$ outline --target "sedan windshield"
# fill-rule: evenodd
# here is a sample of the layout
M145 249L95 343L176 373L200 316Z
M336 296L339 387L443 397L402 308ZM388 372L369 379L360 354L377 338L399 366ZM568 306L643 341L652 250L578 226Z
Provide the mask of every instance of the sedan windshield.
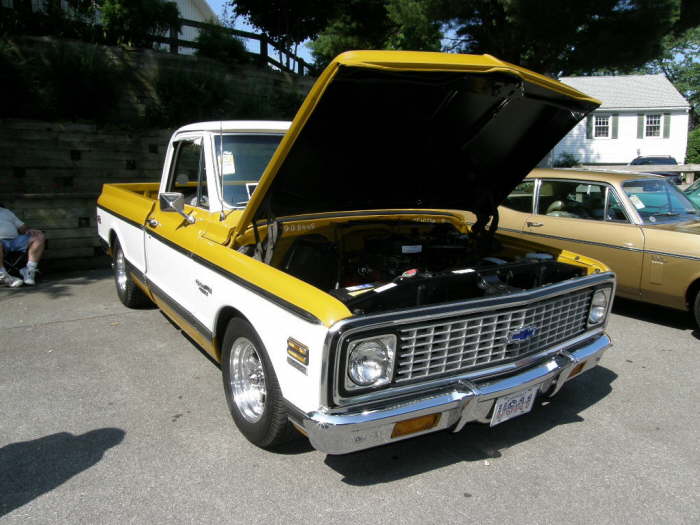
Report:
M681 191L664 179L647 179L641 180L627 181L623 183L623 188L631 203L637 210L645 224L652 224L682 220L687 220L697 217L700 212L700 208L696 207Z
M259 180L282 138L282 134L260 134L227 134L215 136L215 141L217 169L222 175L223 196L225 203L233 207L244 207L249 200ZM222 152L222 139L223 141L223 155Z

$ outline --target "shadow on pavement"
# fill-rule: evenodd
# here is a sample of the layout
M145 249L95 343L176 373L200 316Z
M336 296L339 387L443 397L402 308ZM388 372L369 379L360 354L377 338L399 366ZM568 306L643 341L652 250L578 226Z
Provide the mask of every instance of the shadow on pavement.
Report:
M343 456L326 456L325 463L343 476L342 481L350 485L363 486L389 482L437 469L463 461L468 462L482 461L500 457L503 451L517 444L531 439L559 425L582 422L581 412L607 396L612 390L612 383L618 375L604 367L598 366L568 383L555 397L536 405L532 412L492 428L484 424L469 424L458 434L445 431Z
M72 286L89 284L111 277L111 271L106 269L101 269L97 270L90 270L58 274L53 274L50 276L41 276L35 286L24 286L12 289L5 287L0 287L0 302L28 295L39 294L45 295L51 299L55 299L75 295L70 290Z
M66 432L57 433L29 441L14 443L0 448L0 517L10 512L59 486L74 476L96 464L101 460L105 451L117 445L124 439L125 431L115 428L101 428L76 436Z
M690 313L647 303L621 298L615 298L613 306L612 313L647 322L659 324L672 328L687 330L692 330L696 328L694 321Z

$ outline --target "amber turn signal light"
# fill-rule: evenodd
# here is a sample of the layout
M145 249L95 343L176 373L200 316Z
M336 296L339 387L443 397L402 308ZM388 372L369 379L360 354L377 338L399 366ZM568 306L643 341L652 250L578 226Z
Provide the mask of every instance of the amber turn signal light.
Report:
M579 374L583 369L586 363L585 361L581 362L574 367L568 377L568 379L570 379Z
M436 426L440 419L441 413L414 418L397 423L394 426L391 437L395 438L419 432L430 429Z

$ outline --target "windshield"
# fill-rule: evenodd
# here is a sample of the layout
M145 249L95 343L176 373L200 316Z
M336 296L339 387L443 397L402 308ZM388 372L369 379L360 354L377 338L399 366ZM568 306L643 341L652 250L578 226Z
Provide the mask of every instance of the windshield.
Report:
M633 160L631 163L633 165L676 165L677 163L675 159L670 157L641 157Z
M224 203L234 207L244 207L249 200L259 180L282 138L282 134L224 134L215 136L214 140L216 153L217 170L223 174L222 184ZM223 156L221 145L223 137Z
M668 222L691 219L697 217L700 211L677 187L665 180L648 179L646 180L627 181L623 183L623 188L633 206L635 207L645 224L657 224L663 222Z
M700 190L700 178L699 180L695 181L692 185L685 189L684 192L685 194L690 195Z

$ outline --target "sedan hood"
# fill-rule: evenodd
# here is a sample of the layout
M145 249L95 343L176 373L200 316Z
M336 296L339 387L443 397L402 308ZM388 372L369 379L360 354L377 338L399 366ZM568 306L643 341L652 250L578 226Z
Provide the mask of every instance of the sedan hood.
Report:
M600 102L552 79L488 56L389 51L357 51L341 54L319 76L272 159L239 222L238 236L256 220L272 221L285 216L357 210L404 209L460 209L481 215L495 213L495 208L568 131Z

